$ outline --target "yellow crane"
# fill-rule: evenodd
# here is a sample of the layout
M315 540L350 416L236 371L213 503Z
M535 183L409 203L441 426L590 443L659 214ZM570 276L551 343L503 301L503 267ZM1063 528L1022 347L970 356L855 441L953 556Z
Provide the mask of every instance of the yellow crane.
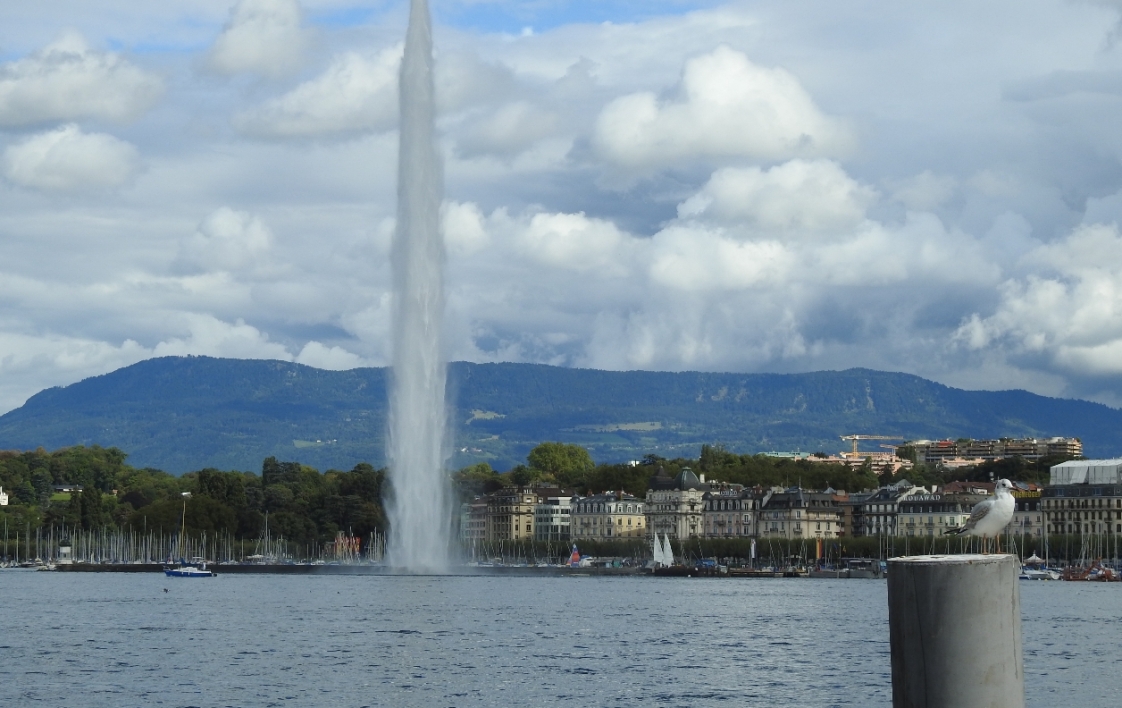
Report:
M859 456L858 449L859 440L905 440L900 436L866 435L854 434L839 437L843 440L848 440L852 441L852 453L853 457Z

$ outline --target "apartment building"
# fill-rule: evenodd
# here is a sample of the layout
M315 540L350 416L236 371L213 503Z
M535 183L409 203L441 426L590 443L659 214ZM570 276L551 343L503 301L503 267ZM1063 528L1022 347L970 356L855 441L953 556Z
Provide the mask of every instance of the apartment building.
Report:
M742 485L732 485L724 484L702 495L702 536L709 538L735 538L752 537L756 536L757 517L763 496L762 490L747 489Z
M1122 459L1069 461L1050 468L1050 484L1045 487L1042 493L1042 507L1046 532L1052 534L1122 534Z
M700 536L703 532L704 495L712 489L689 468L682 468L678 475L672 477L661 467L649 480L645 506L647 515L647 533L681 539Z
M913 495L929 493L926 488L914 486L905 479L880 489L857 503L853 507L853 527L855 536L888 536L897 535L899 530L897 514L899 502Z
M644 502L636 497L622 492L611 492L587 497L574 497L571 502L571 538L575 543L584 540L607 540L638 539L646 536L646 518Z
M902 497L897 503L895 526L899 536L918 537L933 537L943 535L945 531L963 526L969 518L974 505L986 497L984 495L965 493L929 493L921 487L916 489L921 491Z
M538 498L534 489L529 487L512 487L501 489L487 496L486 529L486 539L490 541L509 540L534 540L534 513Z
M937 464L950 464L959 461L965 463L1014 457L1021 457L1027 459L1037 459L1048 456L1080 457L1083 451L1081 440L1077 438L1056 437L1052 438L1025 438L1021 439L1005 438L986 440L974 440L970 439L933 441L927 440L908 442L906 446L914 448L917 462Z
M482 541L487 539L487 519L488 503L485 497L461 504L460 511L460 538L464 541Z
M807 538L837 538L843 530L841 509L833 494L809 491L797 487L765 495L760 508L756 532L760 538L802 539Z

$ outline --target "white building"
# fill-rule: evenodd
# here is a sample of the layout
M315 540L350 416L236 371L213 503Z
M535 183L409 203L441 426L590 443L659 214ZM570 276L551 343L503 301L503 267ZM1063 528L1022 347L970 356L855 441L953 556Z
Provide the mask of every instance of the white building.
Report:
M0 506L7 506L9 502L9 498L7 493L3 492L3 487L0 487Z
M1050 484L1043 490L1043 509L1046 531L1051 534L1122 534L1122 459L1069 461L1050 468Z
M547 493L539 498L534 510L535 519L534 524L535 541L568 541L570 537L570 530L572 503L572 497L570 493L559 490L552 494Z
M710 486L705 483L703 474L701 479L687 467L682 468L678 475L672 478L660 467L657 473L649 479L646 501L648 531L659 536L667 535L671 538L683 539L700 536L703 532L704 494L710 491Z

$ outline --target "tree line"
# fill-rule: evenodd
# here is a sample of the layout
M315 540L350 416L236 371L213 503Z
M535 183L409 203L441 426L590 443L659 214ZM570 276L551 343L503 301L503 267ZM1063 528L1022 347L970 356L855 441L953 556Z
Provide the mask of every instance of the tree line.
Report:
M310 548L335 538L338 531L360 537L389 530L385 507L392 490L386 472L363 462L346 471L331 469L321 472L309 466L268 457L259 472L204 469L177 476L156 469L131 467L123 450L94 445L69 447L53 451L0 451L0 485L10 496L10 506L0 508L0 517L11 529L51 528L177 530L184 514L188 533L223 533L236 539L251 540L261 536L267 514L270 534ZM503 488L534 483L551 484L582 495L618 490L645 498L649 480L660 468L673 477L686 466L714 481L764 487L779 486L856 491L873 488L890 479L877 479L868 465L859 467L732 453L719 445L704 445L697 459L648 455L637 464L596 464L584 447L547 441L530 450L525 462L501 474L484 462L449 473L460 502ZM1028 461L1012 458L949 473L920 465L905 474L915 484L944 484L951 479L989 480L991 474L1019 481L1045 481L1050 460ZM56 486L81 486L79 493L58 492Z

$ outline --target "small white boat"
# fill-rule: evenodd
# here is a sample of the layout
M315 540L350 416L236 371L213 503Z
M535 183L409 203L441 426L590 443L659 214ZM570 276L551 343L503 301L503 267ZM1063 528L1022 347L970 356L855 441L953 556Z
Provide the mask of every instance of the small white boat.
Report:
M1021 572L1018 577L1022 580L1061 580L1061 574L1055 571L1043 568L1039 568L1023 567Z

